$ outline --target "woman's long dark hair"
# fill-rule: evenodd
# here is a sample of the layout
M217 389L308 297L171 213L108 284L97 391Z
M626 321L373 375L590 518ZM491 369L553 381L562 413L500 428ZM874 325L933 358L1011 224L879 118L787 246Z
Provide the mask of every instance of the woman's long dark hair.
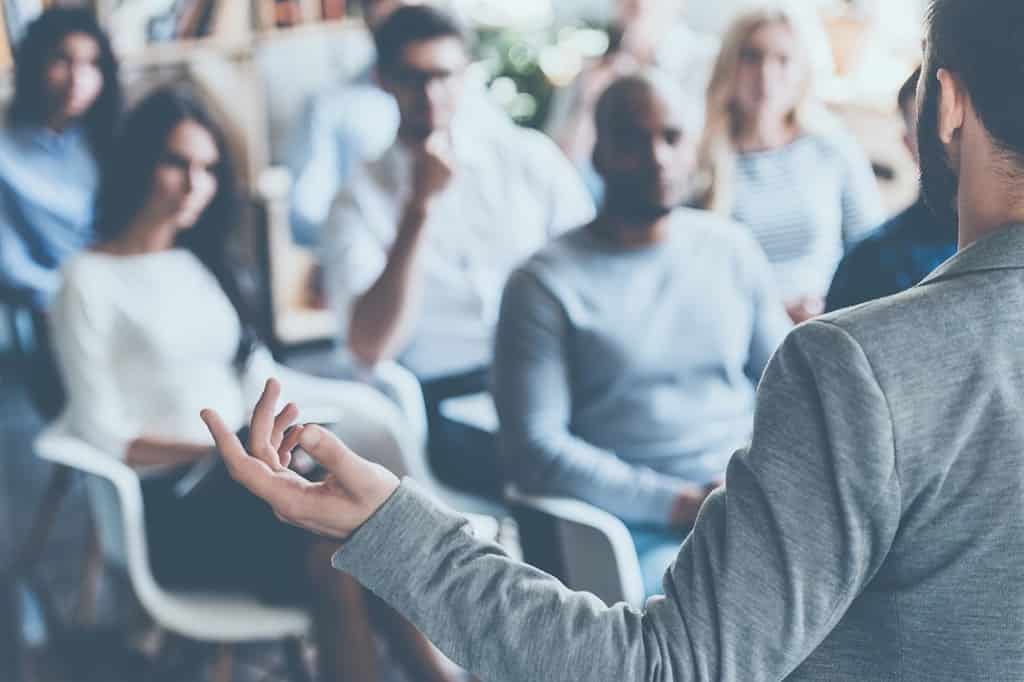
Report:
M90 10L79 8L51 8L43 13L29 25L15 52L14 94L8 113L8 121L13 126L35 126L45 124L49 113L50 102L46 82L45 71L63 41L71 34L80 33L92 37L100 48L98 65L103 77L103 86L98 98L82 119L95 155L102 158L109 149L122 108L123 97L119 74L119 67L108 37Z
M96 230L102 242L122 236L142 210L150 197L157 168L165 156L169 137L182 122L191 121L200 125L214 138L219 154L219 161L214 170L218 189L213 199L192 228L180 233L174 245L192 252L216 278L237 312L244 332L236 363L244 363L255 343L253 319L242 295L229 254L229 240L241 217L242 194L233 156L224 128L193 88L182 86L166 86L153 91L126 115L104 170L98 201Z

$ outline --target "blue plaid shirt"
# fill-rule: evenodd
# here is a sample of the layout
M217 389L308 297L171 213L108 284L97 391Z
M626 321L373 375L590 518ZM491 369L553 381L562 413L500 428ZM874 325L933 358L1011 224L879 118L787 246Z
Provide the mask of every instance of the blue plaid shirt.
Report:
M833 311L892 295L913 287L942 263L954 255L957 249L957 235L956 226L942 228L921 198L915 204L874 231L855 246L842 260L831 285L826 302L826 311Z

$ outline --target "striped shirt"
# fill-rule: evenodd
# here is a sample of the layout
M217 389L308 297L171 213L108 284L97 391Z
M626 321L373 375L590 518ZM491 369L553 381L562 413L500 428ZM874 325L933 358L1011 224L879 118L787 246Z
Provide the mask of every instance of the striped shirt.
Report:
M882 209L878 187L865 153L850 135L838 132L829 134L808 134L779 149L739 154L737 158L735 200L732 217L750 227L772 265L783 300L791 301L806 297L824 297L843 254L882 221Z

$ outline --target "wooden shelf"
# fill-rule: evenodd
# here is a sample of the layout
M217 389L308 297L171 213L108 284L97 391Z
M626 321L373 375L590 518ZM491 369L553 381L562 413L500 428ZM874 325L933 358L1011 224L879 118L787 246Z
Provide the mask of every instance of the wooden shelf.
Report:
M321 35L327 33L338 33L355 30L364 30L365 26L361 19L355 18L347 18L339 20L311 22L288 27L268 29L257 31L254 35L254 42L272 41L277 39L303 36L308 35Z
M252 41L247 39L239 40L227 40L212 36L202 38L181 40L163 43L154 43L139 50L130 51L119 55L122 65L128 68L154 66L183 62L212 53L231 58L244 58L251 52Z

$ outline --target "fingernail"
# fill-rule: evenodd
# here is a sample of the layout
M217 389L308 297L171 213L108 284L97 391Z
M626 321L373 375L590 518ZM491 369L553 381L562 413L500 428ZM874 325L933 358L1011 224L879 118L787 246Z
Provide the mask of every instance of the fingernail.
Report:
M302 447L308 451L309 450L317 447L321 439L321 435L319 427L313 426L314 427L304 428L300 436L300 443Z

